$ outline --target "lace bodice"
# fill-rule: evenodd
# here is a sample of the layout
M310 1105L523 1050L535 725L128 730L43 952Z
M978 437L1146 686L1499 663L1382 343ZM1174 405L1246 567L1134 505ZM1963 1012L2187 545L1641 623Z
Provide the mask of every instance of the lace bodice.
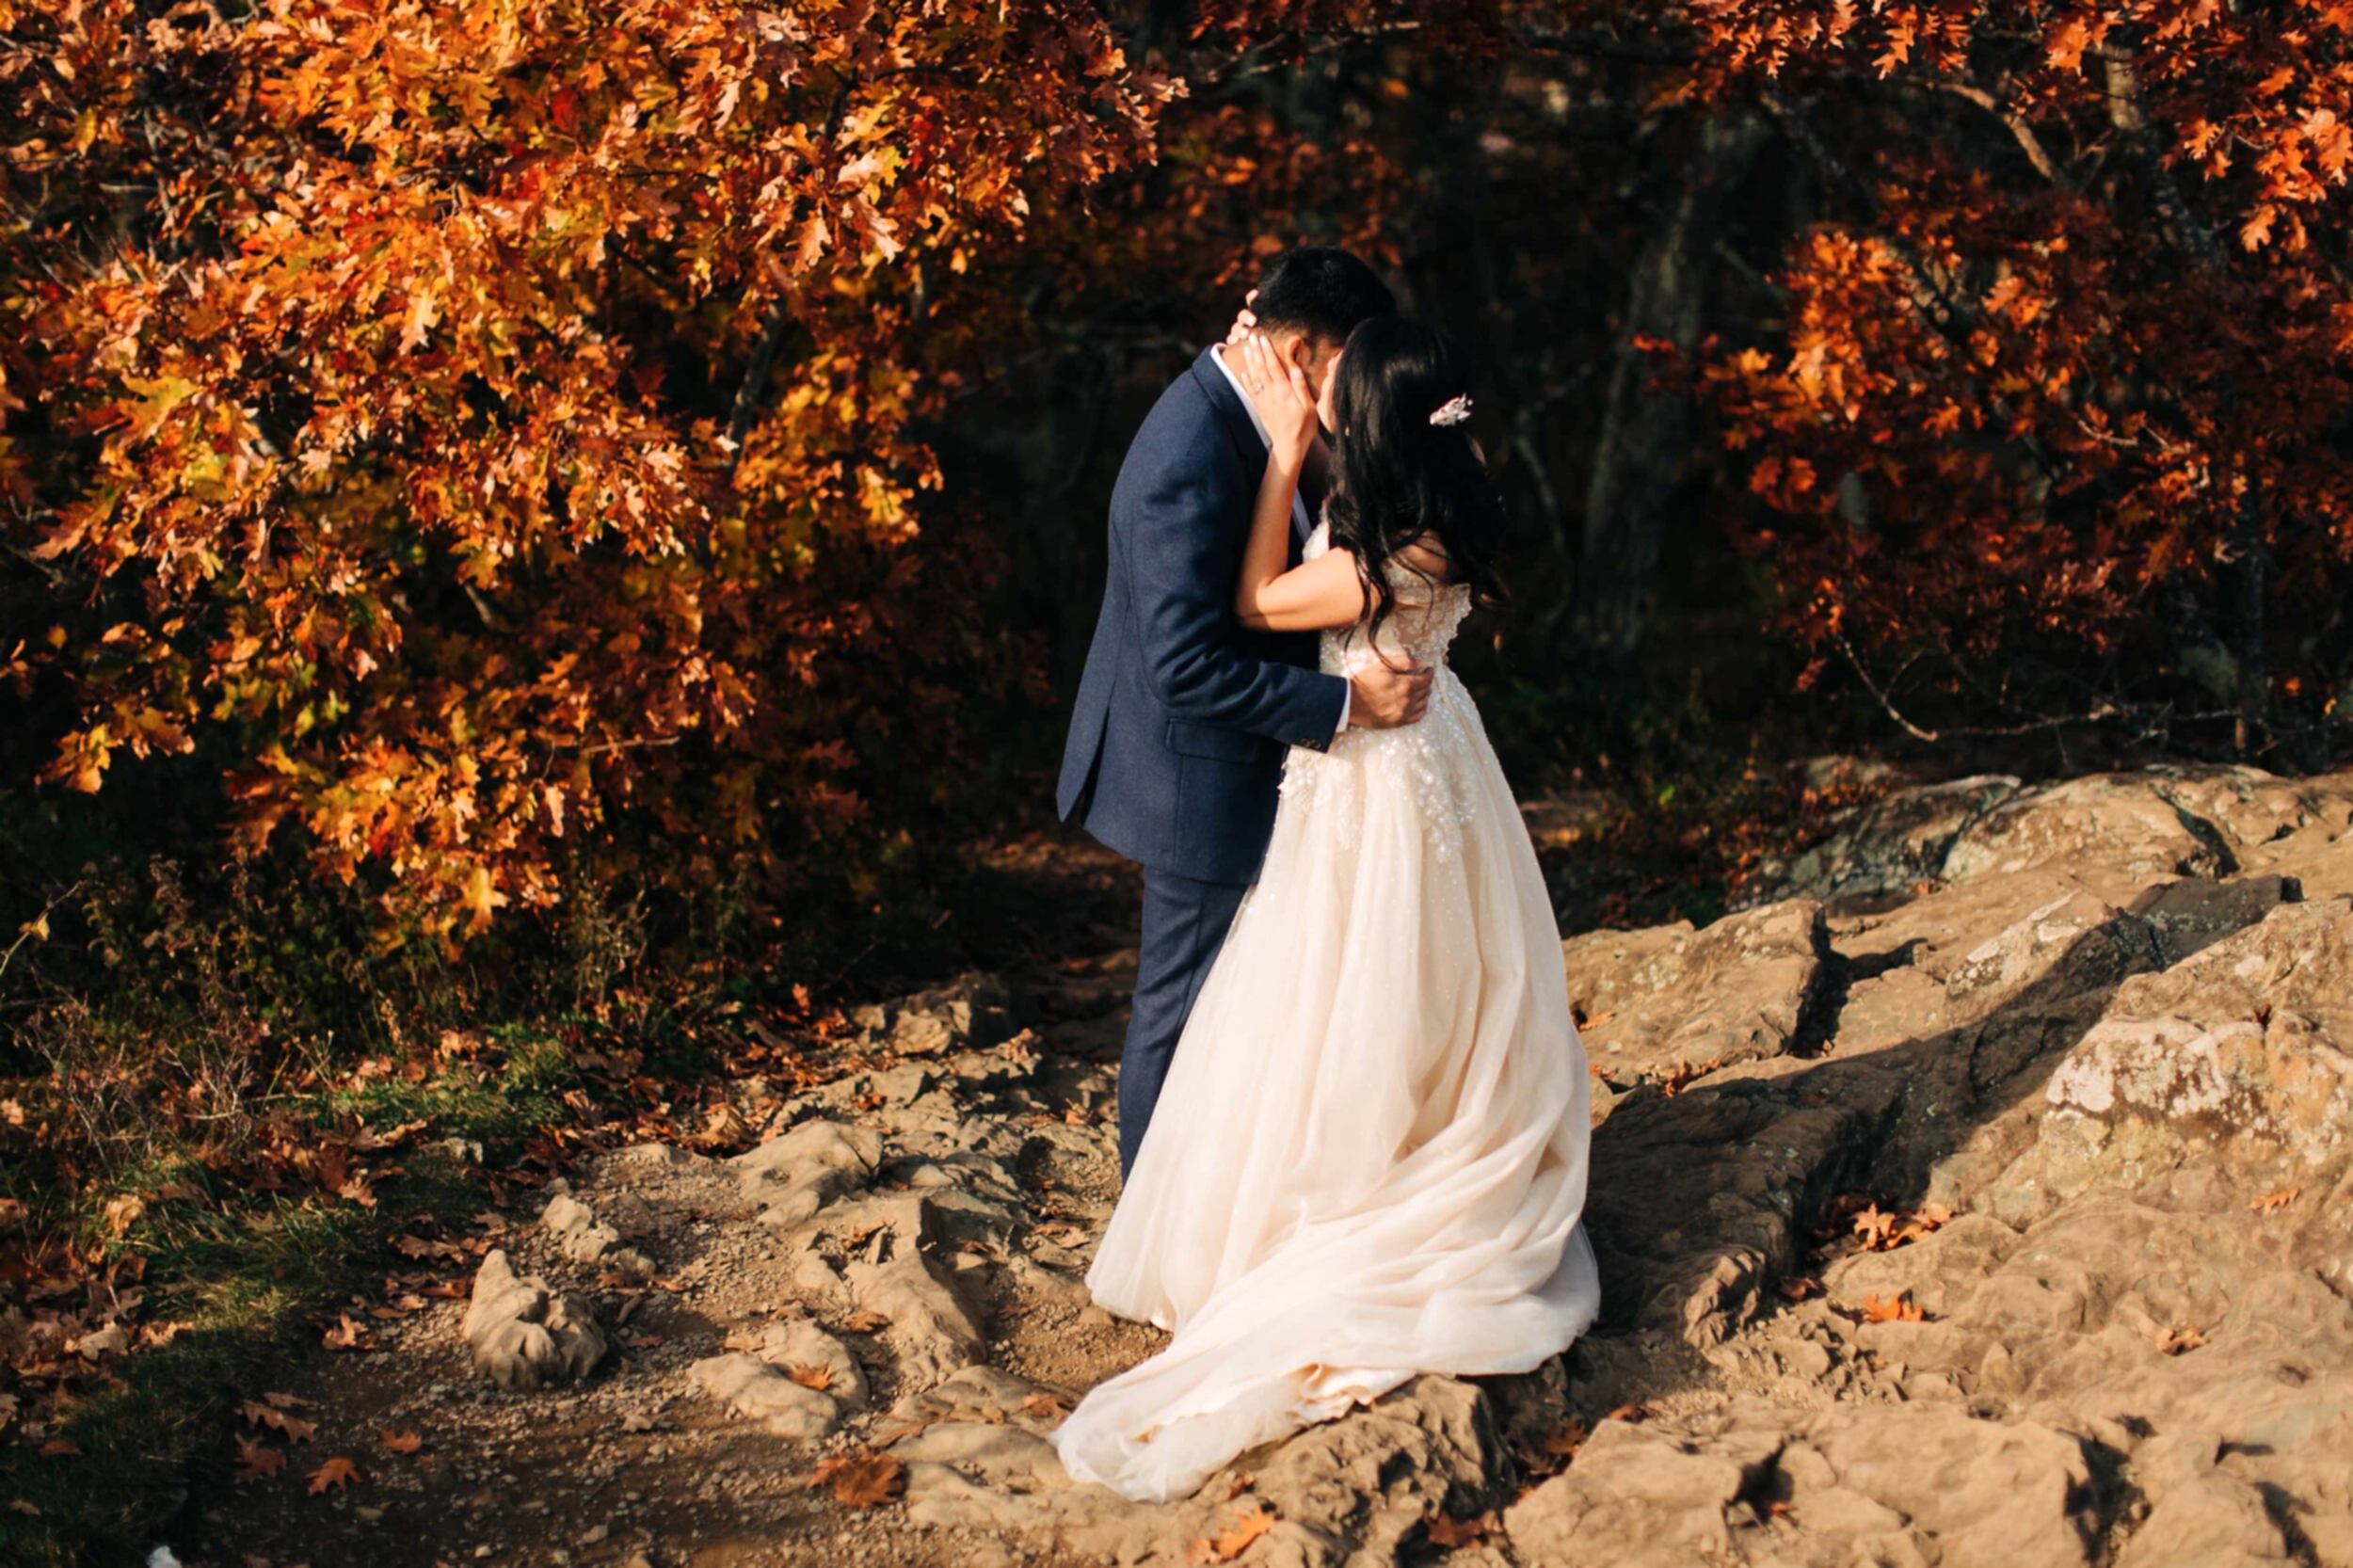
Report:
M1433 667L1443 664L1454 635L1472 606L1469 585L1460 584L1433 585L1403 563L1392 560L1386 568L1397 596L1394 608L1379 631L1378 647L1393 664L1408 657ZM1379 655L1360 626L1325 631L1321 635L1319 666L1326 674L1350 675L1375 662ZM1329 517L1321 519L1304 548L1303 559L1313 560L1330 550Z

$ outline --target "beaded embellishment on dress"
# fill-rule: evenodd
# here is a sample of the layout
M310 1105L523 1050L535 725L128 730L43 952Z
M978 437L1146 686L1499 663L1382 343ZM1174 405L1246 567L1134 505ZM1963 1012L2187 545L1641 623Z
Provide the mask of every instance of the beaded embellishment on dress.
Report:
M1474 706L1446 660L1453 638L1472 606L1467 584L1434 584L1394 559L1387 568L1397 600L1375 640L1361 626L1328 630L1321 634L1318 665L1324 673L1349 676L1384 660L1393 665L1415 662L1435 670L1432 697L1425 718L1417 725L1386 729L1347 729L1326 752L1294 746L1288 757L1281 788L1285 799L1318 796L1316 808L1334 814L1342 842L1353 842L1357 790L1369 749L1385 753L1380 765L1410 769L1431 848L1443 860L1453 854L1473 804L1458 787L1462 770L1443 765L1442 755L1458 755L1480 722ZM1309 561L1330 550L1329 518L1320 521L1302 553Z

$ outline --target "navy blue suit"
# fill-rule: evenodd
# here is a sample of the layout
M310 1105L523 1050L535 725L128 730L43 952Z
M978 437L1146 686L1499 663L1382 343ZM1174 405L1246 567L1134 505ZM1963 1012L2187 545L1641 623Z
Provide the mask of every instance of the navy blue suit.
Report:
M1241 399L1207 350L1161 394L1129 446L1111 499L1108 584L1066 741L1056 803L1060 814L1145 870L1145 896L1136 998L1119 1076L1122 1175L1130 1168L1185 1020L1246 887L1258 875L1273 821L1287 746L1328 747L1343 712L1347 682L1315 670L1317 635L1256 633L1240 627L1231 606L1267 452Z

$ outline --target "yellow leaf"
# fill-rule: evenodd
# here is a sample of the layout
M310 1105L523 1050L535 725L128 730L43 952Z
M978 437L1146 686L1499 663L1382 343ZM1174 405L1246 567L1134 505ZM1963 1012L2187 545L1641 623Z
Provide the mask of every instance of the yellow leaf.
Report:
M494 888L488 866L477 861L470 872L462 905L471 914L468 928L469 934L477 934L488 927L493 909L509 904L507 896Z

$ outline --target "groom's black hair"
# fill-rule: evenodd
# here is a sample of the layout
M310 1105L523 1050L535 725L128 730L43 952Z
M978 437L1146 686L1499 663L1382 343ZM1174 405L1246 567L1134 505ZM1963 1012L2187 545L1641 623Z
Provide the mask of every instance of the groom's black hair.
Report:
M1342 248L1327 247L1300 247L1283 253L1261 278L1252 308L1262 329L1298 328L1316 338L1343 342L1363 320L1396 314L1398 305L1390 289L1367 264Z

